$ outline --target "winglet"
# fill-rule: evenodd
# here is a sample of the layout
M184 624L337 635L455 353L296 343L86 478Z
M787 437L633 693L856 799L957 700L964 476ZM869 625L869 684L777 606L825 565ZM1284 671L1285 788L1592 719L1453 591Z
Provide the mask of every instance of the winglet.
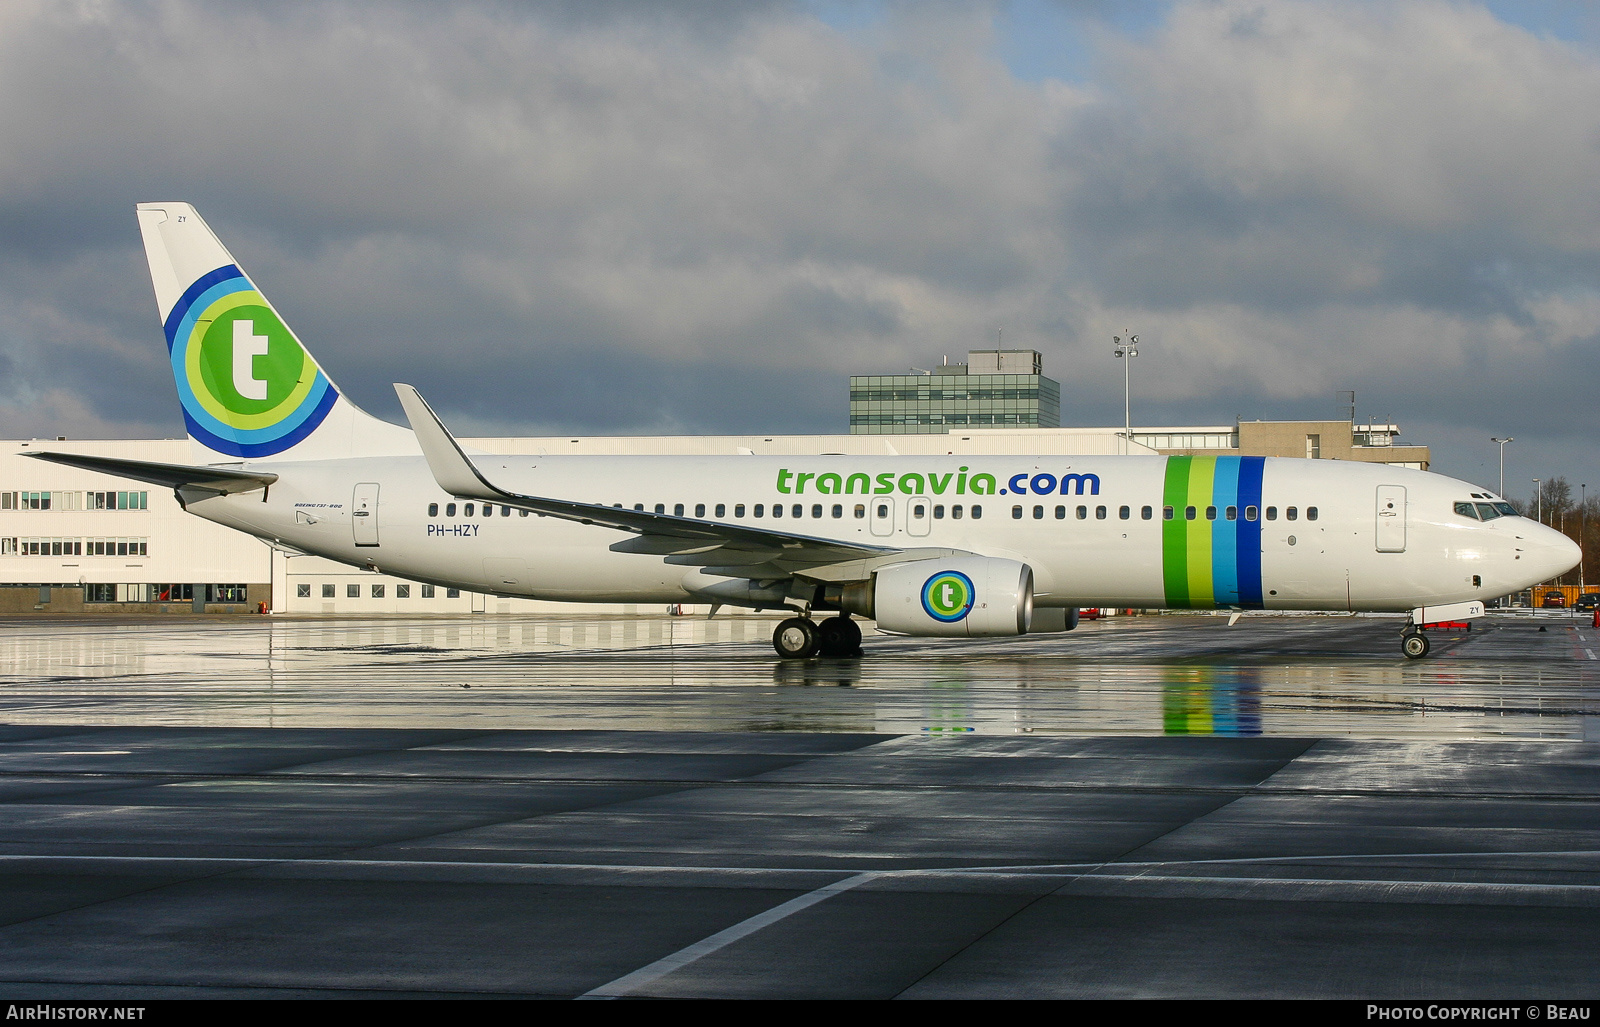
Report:
M394 388L438 486L453 496L464 498L501 499L505 493L486 482L435 413L413 386L394 382Z

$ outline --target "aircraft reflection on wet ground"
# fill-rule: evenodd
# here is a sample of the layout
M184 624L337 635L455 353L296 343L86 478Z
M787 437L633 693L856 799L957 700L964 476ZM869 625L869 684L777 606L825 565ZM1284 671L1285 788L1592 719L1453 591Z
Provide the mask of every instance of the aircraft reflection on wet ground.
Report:
M513 618L480 616L463 618L375 619L238 618L150 622L13 620L0 638L0 718L6 722L242 726L368 726L673 730L784 730L942 735L1019 734L1350 736L1376 738L1600 738L1600 633L1565 617L1481 622L1472 633L1436 637L1433 658L1409 662L1395 655L1396 621L1361 617L1248 617L1232 628L1214 617L1148 617L1086 623L1072 634L961 641L869 637L862 659L779 662L766 645L772 622L764 618Z

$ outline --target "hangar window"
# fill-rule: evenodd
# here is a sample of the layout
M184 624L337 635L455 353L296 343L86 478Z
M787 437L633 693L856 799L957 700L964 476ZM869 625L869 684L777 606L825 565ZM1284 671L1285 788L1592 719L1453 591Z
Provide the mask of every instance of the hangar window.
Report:
M1290 521L1294 521L1298 519L1298 508L1293 506L1286 508L1286 519Z
M745 515L745 508L744 504L736 504L734 508L734 516L737 518L743 518Z
M326 598L330 599L335 598L335 585L331 584L322 584L321 591L322 598Z
M446 599L455 599L460 597L460 588L446 588Z
M384 584L373 584L371 587L371 598L385 598L386 587Z
M1041 505L1036 505L1033 509L1033 515L1034 519L1044 519L1044 507Z
M1214 506L1207 506L1205 512L1206 519L1213 521L1217 518L1217 508Z
M951 515L952 519L961 519L963 515L963 507L960 505L954 505L951 509Z
M406 599L410 598L410 584L397 584L395 595L396 599Z
M311 585L308 583L296 584L296 594L297 598L311 598Z
M1245 507L1245 520L1253 522L1258 520L1258 507L1251 505Z
M812 509L812 516L815 520L823 516L823 504L813 504ZM921 516L920 509L918 506L918 516Z
M1023 508L1020 506L1013 506L1012 511L1012 515L1013 519L1021 519L1023 516Z
M359 598L360 594L360 586L357 584L347 584L347 598Z
M866 509L864 504L856 504L853 510L853 514L856 519L864 519L866 515Z
M436 503L432 503L428 505L427 511L430 518L437 517L439 513L439 504Z
M434 598L435 594L435 586L430 584L425 584L421 586L421 598L428 599Z
M833 519L841 519L843 516L843 504L833 504L831 514ZM942 516L942 507L935 507L935 517Z
M1099 520L1103 520L1107 518L1107 507L1102 505L1096 507L1095 517Z
M1266 508L1266 519L1269 521L1275 521L1278 517L1278 509L1274 506L1270 506Z

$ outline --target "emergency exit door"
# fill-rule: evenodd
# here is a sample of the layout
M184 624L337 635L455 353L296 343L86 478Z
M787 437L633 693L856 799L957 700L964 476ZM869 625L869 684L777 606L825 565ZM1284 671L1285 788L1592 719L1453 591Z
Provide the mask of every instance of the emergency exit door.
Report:
M379 483L360 483L355 486L352 503L353 543L358 546L370 546L375 547L379 545L378 512Z
M1377 486L1376 499L1376 518L1375 539L1377 552L1403 552L1406 547L1406 488L1399 486Z

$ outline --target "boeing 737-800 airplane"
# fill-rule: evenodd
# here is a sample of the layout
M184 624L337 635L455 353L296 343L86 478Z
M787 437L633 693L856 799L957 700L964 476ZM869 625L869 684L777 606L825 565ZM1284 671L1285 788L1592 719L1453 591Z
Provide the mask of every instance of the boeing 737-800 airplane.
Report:
M411 430L374 419L342 394L190 205L141 203L137 212L195 464L173 465L55 453L35 457L173 488L186 511L259 537L272 545L424 582L502 595L582 602L698 602L795 611L773 634L776 652L788 658L854 653L862 635L852 616L873 619L884 632L929 636L1001 636L1070 628L1080 607L1410 612L1401 647L1408 657L1427 654L1423 621L1481 616L1484 601L1548 580L1576 565L1580 550L1564 534L1519 516L1500 498L1468 483L1425 472L1361 463L1249 457L865 457L491 456L465 454L414 388L396 385Z

